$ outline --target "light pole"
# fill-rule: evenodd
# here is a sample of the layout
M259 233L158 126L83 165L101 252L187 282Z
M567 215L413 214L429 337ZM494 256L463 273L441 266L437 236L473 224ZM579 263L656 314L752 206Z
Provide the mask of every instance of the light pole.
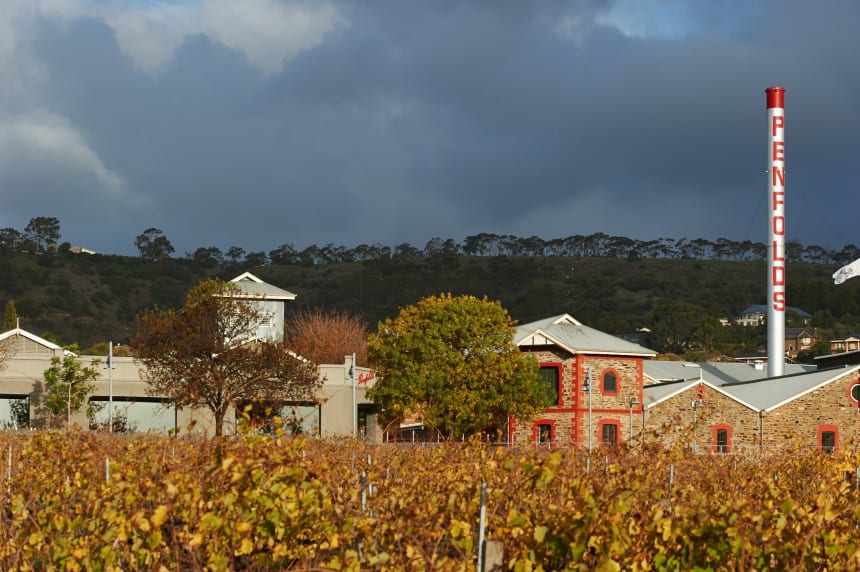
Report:
M71 408L72 381L67 383L68 387L67 410L67 432L70 432L71 426L70 422Z
M348 373L349 378L352 382L352 403L353 425L353 437L357 438L357 403L356 372L355 370L356 366L355 361L356 357L354 351L351 358L351 364Z
M589 366L586 371L586 377L582 391L588 393L588 425L587 429L588 433L588 448L589 456L592 452L592 403L591 390L592 392L591 383L591 367Z
M629 446L632 447L633 445L633 406L638 403L638 399L636 395L632 395L629 400Z
M109 341L109 345L108 358L106 367L108 370L109 393L108 410L108 425L109 433L112 433L113 421L113 416L112 405L113 401L112 380L112 371L114 368L112 361L112 348L113 346L112 341Z

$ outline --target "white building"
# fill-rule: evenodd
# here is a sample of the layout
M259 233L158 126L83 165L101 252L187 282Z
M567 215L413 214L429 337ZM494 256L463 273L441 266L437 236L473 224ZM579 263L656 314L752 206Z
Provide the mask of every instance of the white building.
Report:
M212 417L208 409L178 408L164 403L161 397L149 394L149 387L140 375L145 364L133 358L113 356L111 369L107 368L107 356L78 356L51 342L20 328L0 333L0 343L9 344L9 359L0 365L0 429L21 429L45 427L51 415L44 406L44 371L50 368L52 357L74 356L85 367L91 367L95 359L101 361L97 366L101 372L89 401L98 410L94 417L95 423L107 426L108 417L126 419L130 430L143 432L212 434L213 429ZM352 368L352 356L346 356L343 364L325 364L318 367L324 382L313 402L289 403L281 413L293 419L303 433L320 436L357 435L376 441L382 441L372 403L366 396L366 389L374 384L374 372L364 367ZM232 280L252 299L263 305L266 316L259 326L257 335L263 339L282 339L284 331L284 304L297 296L267 283L250 273L245 273ZM91 425L85 407L71 415L72 424L85 429ZM237 416L235 411L225 419L225 435L235 431Z

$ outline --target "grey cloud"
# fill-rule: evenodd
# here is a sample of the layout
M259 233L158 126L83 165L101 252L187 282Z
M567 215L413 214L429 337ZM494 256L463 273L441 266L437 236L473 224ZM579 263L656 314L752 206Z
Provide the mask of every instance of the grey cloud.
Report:
M479 231L550 237L603 232L645 239L663 237L764 239L765 88L776 83L787 87L789 198L789 236L832 247L855 241L852 213L860 206L849 175L858 123L858 76L850 72L860 41L849 31L859 9L848 2L811 7L799 2L740 2L716 17L712 2L688 3L684 33L671 38L627 35L609 21L614 6L606 2L371 2L333 3L339 20L317 43L290 56L278 73L263 69L202 25L193 25L156 74L143 70L123 52L112 25L92 13L62 22L44 17L33 30L31 57L48 71L26 94L0 93L0 101L20 115L37 108L67 120L104 170L122 181L127 198L110 198L91 168L88 182L73 184L55 160L21 162L13 176L0 177L2 189L25 189L36 198L66 187L77 199L58 213L35 212L39 202L7 212L0 225L23 227L32 216L59 216L65 238L107 252L133 253L133 236L151 225L163 229L180 252L211 245L267 251L281 244L424 243L434 235L459 239ZM124 223L95 233L85 212L100 209ZM149 198L134 204L128 196Z

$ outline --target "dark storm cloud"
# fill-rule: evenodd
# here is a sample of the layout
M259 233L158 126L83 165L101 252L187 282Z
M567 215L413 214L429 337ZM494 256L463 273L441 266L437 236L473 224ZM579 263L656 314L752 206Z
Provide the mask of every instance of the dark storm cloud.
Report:
M151 225L163 229L180 253L209 245L267 251L281 244L424 243L433 236L457 238L484 232L552 237L603 232L645 239L663 237L765 239L765 87L786 86L790 237L831 247L860 240L852 235L858 199L851 178L860 89L850 61L860 46L851 29L860 9L852 3L737 2L718 10L713 2L352 2L307 4L260 0L243 4L247 17L236 23L235 4L208 0L195 12L178 3L147 12L139 3L119 4L111 13L91 3L69 1L61 17L21 4L33 38L5 59L0 51L0 72L18 88L0 91L7 113L0 115L0 183L6 204L0 225L22 228L32 216L58 216L65 239L107 252L132 253L134 236ZM296 41L278 45L279 26L290 26L293 6L307 10Z

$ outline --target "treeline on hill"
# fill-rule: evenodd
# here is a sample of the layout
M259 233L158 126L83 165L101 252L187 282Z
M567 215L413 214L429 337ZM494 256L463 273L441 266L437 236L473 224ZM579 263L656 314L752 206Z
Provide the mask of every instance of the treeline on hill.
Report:
M0 228L0 303L13 299L24 328L64 344L76 342L83 348L109 340L126 341L137 312L153 306L180 307L187 292L206 277L228 279L249 270L264 280L299 295L287 308L288 313L304 309L341 310L359 314L373 330L378 322L427 295L445 292L483 296L499 301L520 324L566 312L590 326L616 334L647 328L651 330L650 347L661 352L679 354L688 359L755 354L765 342L765 327L721 326L720 319L730 320L748 306L764 302L766 293L766 249L759 243L696 239L640 241L601 233L550 240L483 234L467 237L462 243L434 238L422 250L411 246L360 245L354 248L312 245L299 252L287 243L265 254L232 247L225 253L214 247L199 248L180 258L170 258L174 248L158 229L147 229L136 241L141 257L79 253L67 243L57 247L58 225L54 236L27 239L28 234ZM830 276L838 266L860 257L860 249L850 244L837 252L794 242L787 244L788 304L809 312L823 341L860 331L860 287L852 281L835 288ZM802 324L790 313L788 327ZM828 353L826 342L815 353Z

